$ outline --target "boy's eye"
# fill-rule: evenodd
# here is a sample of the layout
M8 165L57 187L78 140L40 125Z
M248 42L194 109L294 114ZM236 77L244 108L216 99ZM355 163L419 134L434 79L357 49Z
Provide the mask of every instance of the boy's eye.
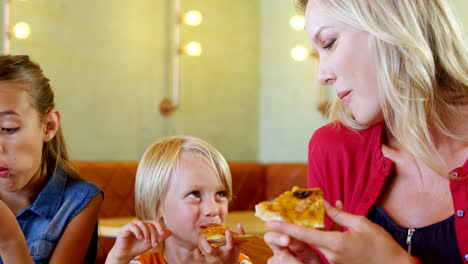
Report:
M217 198L226 198L227 196L227 192L225 191L221 191L216 194Z
M12 128L2 128L2 132L5 132L7 134L12 134L19 130L19 127L16 127Z
M197 191L193 191L189 193L189 197L196 198L200 198L200 192Z

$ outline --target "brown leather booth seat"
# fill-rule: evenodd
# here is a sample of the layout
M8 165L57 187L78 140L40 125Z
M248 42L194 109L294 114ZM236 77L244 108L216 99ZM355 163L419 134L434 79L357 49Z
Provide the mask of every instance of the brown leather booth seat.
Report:
M244 162L229 162L233 183L233 200L229 207L229 211L233 211L254 210L254 206L259 202L265 200L269 200L275 197L279 194L295 185L302 187L306 186L307 168L307 163L266 163ZM134 205L134 183L138 162L136 161L75 161L74 164L82 178L94 183L103 189L105 198L99 215L100 218L135 216ZM114 239L104 238L100 238L97 263L103 263L107 254L114 243Z

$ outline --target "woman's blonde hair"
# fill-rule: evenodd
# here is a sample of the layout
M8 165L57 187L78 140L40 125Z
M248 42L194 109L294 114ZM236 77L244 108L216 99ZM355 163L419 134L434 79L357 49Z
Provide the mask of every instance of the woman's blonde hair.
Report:
M162 201L166 196L172 175L176 172L182 153L190 153L197 157L206 160L210 166L217 174L220 180L227 190L227 197L231 201L232 193L232 179L228 164L222 154L212 146L206 142L200 139L188 136L174 136L161 139L151 144L144 153L141 159L137 170L135 186L135 205L137 217L142 220L157 220Z
M14 83L22 85L27 93L31 104L37 112L41 121L44 121L49 111L55 108L54 93L47 78L38 64L30 60L29 56L25 55L0 55L0 81ZM43 143L43 147L41 161L41 176L45 178L53 176L58 166L71 177L79 178L78 174L71 164L61 126L60 125L55 135L50 141Z
M458 140L467 140L467 134L459 135L449 130L444 120L446 116L457 117L463 122L463 116L467 114L461 106L468 104L468 50L462 28L457 22L448 2L444 0L413 0L409 1L395 0L364 1L360 0L315 0L328 11L330 15L343 22L366 32L373 36L375 40L379 87L383 95L381 104L386 125L389 132L415 159L419 159L441 175L447 175L440 160L433 156L436 151L431 132L438 132ZM329 116L332 121L337 120L354 129L364 128L355 121L349 112L342 107L339 100L335 100L330 109ZM309 0L297 0L298 8L303 12Z

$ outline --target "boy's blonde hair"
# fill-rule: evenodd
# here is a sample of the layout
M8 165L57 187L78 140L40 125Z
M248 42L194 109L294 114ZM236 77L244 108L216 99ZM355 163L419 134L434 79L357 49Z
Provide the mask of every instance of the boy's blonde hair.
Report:
M374 37L376 49L376 64L380 90L382 94L381 103L387 129L392 136L416 159L421 160L428 166L442 175L447 176L439 157L434 157L436 150L432 132L437 132L455 139L468 140L466 134L456 134L448 129L446 122L448 116L457 118L462 122L467 113L462 108L468 104L468 50L462 29L457 22L448 2L443 0L383 0L373 1L351 0L314 0L324 7L330 15L343 22L368 33ZM329 118L333 121L337 120L354 129L363 129L341 105L338 99L331 105ZM298 8L303 11L309 0L298 0Z
M232 194L232 179L228 164L220 152L206 142L200 139L188 136L173 136L160 139L149 146L143 155L141 159L137 170L135 186L135 205L137 217L142 220L156 220L163 201L167 194L167 190L169 186L170 180L180 161L181 153L190 153L208 161L211 167L217 174L220 180L227 190L226 196L231 200Z

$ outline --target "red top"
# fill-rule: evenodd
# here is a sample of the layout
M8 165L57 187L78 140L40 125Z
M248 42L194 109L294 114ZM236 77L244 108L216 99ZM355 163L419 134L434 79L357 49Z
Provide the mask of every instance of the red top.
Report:
M329 124L317 130L312 137L309 143L309 159L308 186L322 188L326 200L332 204L337 200L343 201L345 211L358 215L367 215L379 196L383 188L385 180L388 176L393 164L391 160L383 156L381 149L384 121L367 129L355 131L337 123ZM468 158L463 167L455 168L451 174L457 173L459 178L450 180L450 186L455 212L455 228L457 235L458 246L463 260L468 264ZM326 218L325 223L326 229L330 227L330 219Z

